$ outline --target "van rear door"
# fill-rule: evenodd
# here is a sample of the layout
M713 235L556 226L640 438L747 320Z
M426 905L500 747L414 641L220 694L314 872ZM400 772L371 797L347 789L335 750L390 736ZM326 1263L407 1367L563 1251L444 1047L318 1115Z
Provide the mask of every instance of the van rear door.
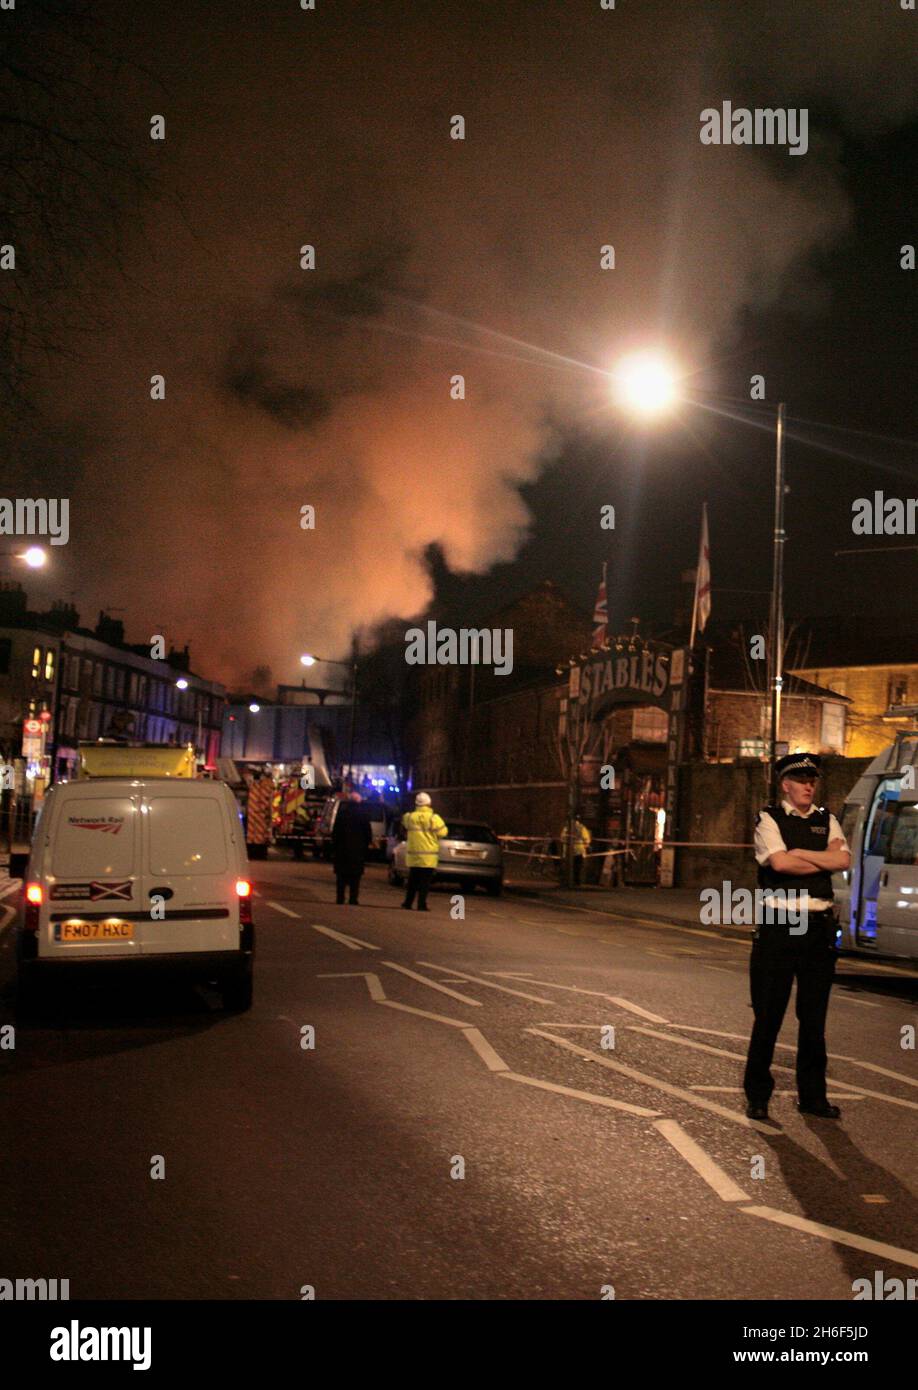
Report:
M39 958L63 958L69 956L135 956L142 951L143 930L138 826L139 796L114 793L109 795L87 792L86 796L64 794L55 807L42 862L42 874L45 897L40 911Z
M165 782L161 791L147 786L144 796L143 826L144 854L143 896L149 916L144 928L143 951L145 955L176 953L239 950L239 901L236 893L237 851L229 833L227 808L221 783L196 783L186 793Z

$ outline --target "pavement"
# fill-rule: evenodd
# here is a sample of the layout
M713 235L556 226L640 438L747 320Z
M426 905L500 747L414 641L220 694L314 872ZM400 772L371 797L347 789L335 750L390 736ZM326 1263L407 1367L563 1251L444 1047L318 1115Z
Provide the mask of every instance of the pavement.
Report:
M918 1191L915 1168L916 1054L901 1045L918 997L914 973L842 960L829 1014L830 1096L843 1108L840 1123L801 1116L794 1106L795 1021L790 1010L779 1044L771 1123L747 1121L740 1082L749 1030L748 942L646 915L637 918L543 894L492 898L435 889L428 915L404 912L380 865L365 875L359 906L336 906L329 867L274 858L252 864L257 942L254 1007L248 1015L226 1016L214 989L174 984L74 990L44 1017L16 1019L10 931L0 933L0 1237L5 1275L71 1279L71 1299L300 1299L311 1288L318 1299L599 1299L672 1299L851 1300L854 1279L918 1275Z
M704 930L715 930L736 939L751 940L751 929L727 923L702 923L700 913L701 905L699 888L616 887L610 888L587 884L575 889L565 889L550 881L510 876L505 885L512 894L537 898L547 904L578 910L586 910L637 920L644 919Z

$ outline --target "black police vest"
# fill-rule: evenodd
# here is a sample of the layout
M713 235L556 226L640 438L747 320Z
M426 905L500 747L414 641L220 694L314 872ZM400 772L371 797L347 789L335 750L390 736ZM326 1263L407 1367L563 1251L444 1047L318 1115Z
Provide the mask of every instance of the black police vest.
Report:
M788 851L799 849L822 851L828 850L830 812L825 808L817 808L808 816L789 815L781 806L768 805L761 814L768 813L773 817ZM770 864L758 865L758 883L761 888L806 891L811 897L830 901L834 899L831 871L821 870L811 876L777 872Z

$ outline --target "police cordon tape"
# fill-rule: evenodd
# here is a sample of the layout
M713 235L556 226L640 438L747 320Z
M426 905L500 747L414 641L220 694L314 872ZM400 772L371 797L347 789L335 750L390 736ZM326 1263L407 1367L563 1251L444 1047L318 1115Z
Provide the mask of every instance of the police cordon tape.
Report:
M717 848L736 848L750 850L754 848L754 844L747 842L705 842L664 840L660 841L632 840L623 843L620 839L605 839L593 837L591 844L624 845L621 849L588 852L581 857L606 857L610 855L630 853L634 848L645 847L686 847L712 849ZM515 850L508 847L508 842L533 845L549 843L553 840L559 840L561 836L510 836L498 835L497 839L503 844L505 854L532 854L532 848ZM546 850L539 852L541 858L561 859L566 858L566 854L554 854Z

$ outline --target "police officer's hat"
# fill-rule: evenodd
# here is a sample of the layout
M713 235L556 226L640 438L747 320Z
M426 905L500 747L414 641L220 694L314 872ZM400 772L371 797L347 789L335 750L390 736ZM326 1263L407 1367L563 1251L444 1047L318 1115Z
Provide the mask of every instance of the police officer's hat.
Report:
M821 756L809 753L800 752L785 755L776 762L775 769L778 781L784 777L798 778L803 775L807 775L819 777L821 773Z

